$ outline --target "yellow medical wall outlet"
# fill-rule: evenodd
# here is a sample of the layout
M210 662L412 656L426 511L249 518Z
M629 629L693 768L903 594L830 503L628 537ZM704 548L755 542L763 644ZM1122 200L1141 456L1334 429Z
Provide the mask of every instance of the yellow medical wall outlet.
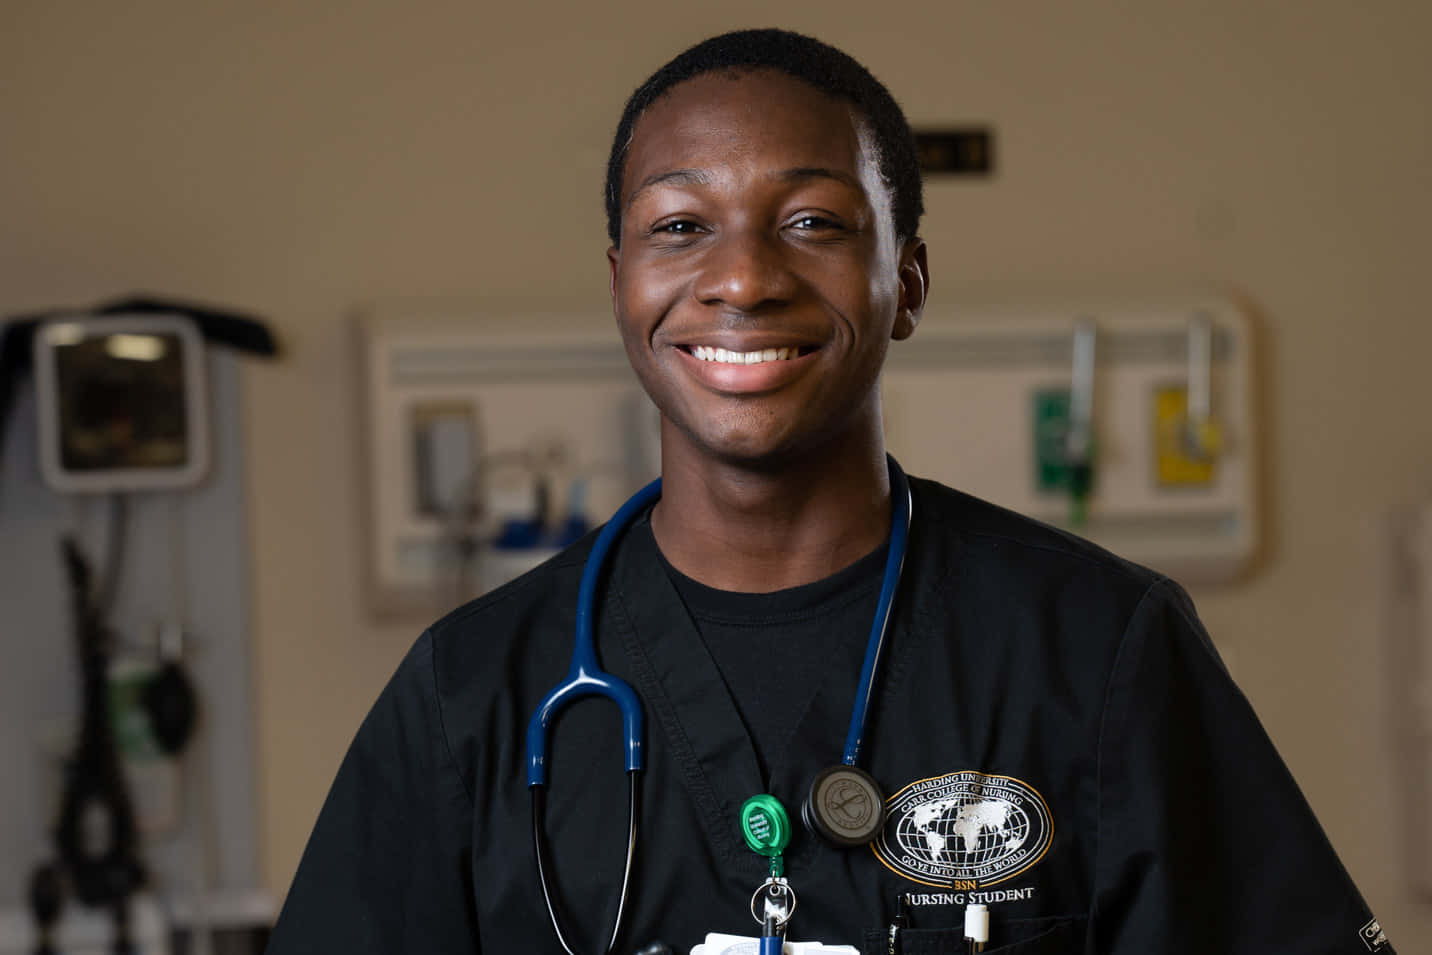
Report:
M1182 385L1156 388L1154 399L1154 444L1156 481L1162 487L1207 487L1216 481L1218 459L1222 452L1221 430L1216 421L1210 418L1195 422L1190 420L1188 413L1187 389Z

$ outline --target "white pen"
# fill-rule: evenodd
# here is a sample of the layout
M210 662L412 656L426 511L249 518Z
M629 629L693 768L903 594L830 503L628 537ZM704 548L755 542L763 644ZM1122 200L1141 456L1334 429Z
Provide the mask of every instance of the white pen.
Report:
M982 904L971 904L966 907L965 914L965 938L968 944L968 950L972 955L983 951L989 939L989 912L987 906Z

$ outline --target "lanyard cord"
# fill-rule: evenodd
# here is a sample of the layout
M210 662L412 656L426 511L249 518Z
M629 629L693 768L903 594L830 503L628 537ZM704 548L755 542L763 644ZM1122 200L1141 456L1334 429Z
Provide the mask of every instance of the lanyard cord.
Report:
M549 871L555 871L545 833L546 786L539 785L530 787L533 825L533 845L544 902L559 943L568 955L577 955L563 928L565 922L560 905L549 884ZM637 823L640 812L640 770L632 770L627 773L629 781L628 820L628 837L623 878L611 935L602 952L609 953L614 950L627 904L637 840Z

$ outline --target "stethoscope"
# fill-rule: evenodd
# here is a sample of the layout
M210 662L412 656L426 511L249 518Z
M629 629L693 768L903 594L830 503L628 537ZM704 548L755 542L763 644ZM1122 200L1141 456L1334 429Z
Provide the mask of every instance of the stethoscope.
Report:
M640 804L639 776L643 768L644 715L640 699L629 684L599 667L593 634L598 585L612 547L631 522L661 496L661 479L656 479L633 495L601 530L584 566L579 588L572 659L567 676L544 697L531 717L527 730L528 784L532 800L533 844L544 901L557 938L567 955L575 955L550 885L551 858L545 835L548 737L553 720L563 708L581 698L594 695L609 698L621 711L625 741L625 766L629 781L627 847L618 905L606 952L614 948L626 908L636 846ZM892 498L892 522L884 574L854 703L841 763L818 772L800 811L803 821L816 835L841 848L868 844L883 826L884 795L874 778L857 766L893 603L902 573L912 511L908 480L895 461L887 456Z

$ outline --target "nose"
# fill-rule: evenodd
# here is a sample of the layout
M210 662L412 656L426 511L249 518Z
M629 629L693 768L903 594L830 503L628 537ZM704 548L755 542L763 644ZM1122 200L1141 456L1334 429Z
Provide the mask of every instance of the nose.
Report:
M778 237L769 236L756 229L738 229L724 233L707 249L693 293L702 304L722 306L745 312L752 312L787 302L795 295L797 280L786 259Z

